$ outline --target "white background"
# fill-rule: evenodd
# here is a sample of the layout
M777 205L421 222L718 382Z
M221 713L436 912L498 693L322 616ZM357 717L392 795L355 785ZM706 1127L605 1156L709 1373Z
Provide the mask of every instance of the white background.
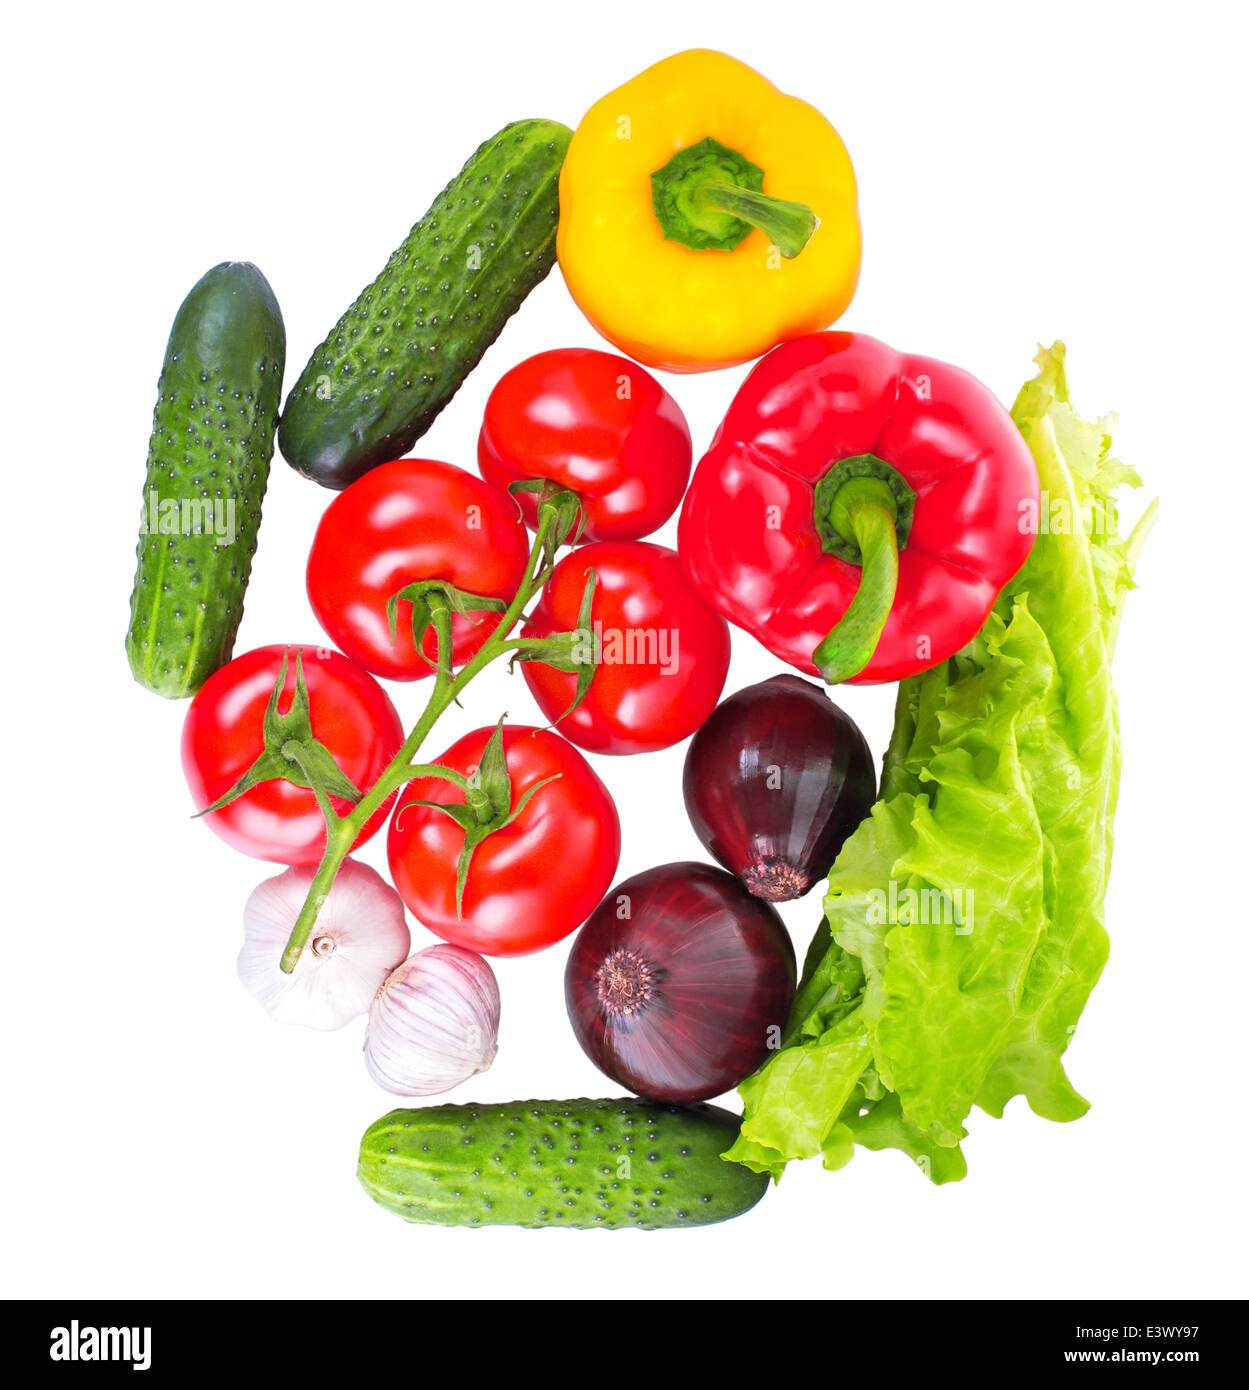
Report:
M42 6L6 23L5 492L5 885L3 922L2 1293L19 1296L883 1297L1244 1295L1244 569L1245 361L1243 14L1233 5L733 3L231 5L210 6ZM395 1102L366 1077L359 1052L364 1020L330 1036L272 1024L234 978L243 900L270 867L238 855L192 820L177 749L184 710L132 684L122 647L154 386L172 314L191 283L221 259L252 259L275 286L289 330L288 378L479 141L512 118L543 115L574 125L593 100L659 58L689 46L721 47L824 110L845 138L859 175L865 246L861 290L841 324L966 366L1010 402L1039 340L1065 337L1077 406L1122 414L1118 453L1146 479L1124 516L1161 493L1162 518L1143 559L1116 660L1126 758L1109 913L1112 957L1067 1058L1092 1111L1069 1127L1038 1120L1017 1100L1001 1123L973 1114L965 1183L933 1189L900 1153L862 1153L839 1174L802 1164L744 1220L688 1233L473 1231L408 1227L368 1202L353 1178L359 1133ZM498 1063L452 1099L613 1093L573 1042L561 1001L565 946L497 966L505 1003ZM302 585L305 554L327 494L276 459L239 647L320 639ZM498 375L534 350L598 342L553 272L417 449L471 468L480 410ZM621 874L701 853L679 802L680 747L643 758L594 760L618 797L625 831ZM432 752L498 715L537 719L522 681L491 672L433 738ZM667 379L702 449L744 372ZM839 693L879 755L889 735L893 689ZM738 632L728 691L776 672L778 663ZM785 911L801 954L819 917L818 892ZM422 690L391 687L409 723ZM364 857L384 864L382 835Z

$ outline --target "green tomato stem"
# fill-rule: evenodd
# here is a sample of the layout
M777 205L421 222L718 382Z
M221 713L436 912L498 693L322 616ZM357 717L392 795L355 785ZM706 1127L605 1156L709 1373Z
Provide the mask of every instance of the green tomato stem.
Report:
M282 755L295 763L308 781L321 810L328 823L330 816L337 818L337 814L334 810L318 778L314 775L308 758L301 744L296 740L289 740L282 748Z
M414 765L413 759L439 718L484 668L506 651L506 639L522 616L525 608L550 574L539 572L550 534L559 519L549 511L541 513L523 581L484 645L457 674L441 658L428 704L395 756L349 815L340 818L327 803L321 808L326 815L328 842L304 903L293 926L279 964L286 974L294 970L339 870L364 827L392 793L416 776L443 776L465 787L468 780L450 770L429 764ZM451 616L445 609L432 615L441 651L451 651Z

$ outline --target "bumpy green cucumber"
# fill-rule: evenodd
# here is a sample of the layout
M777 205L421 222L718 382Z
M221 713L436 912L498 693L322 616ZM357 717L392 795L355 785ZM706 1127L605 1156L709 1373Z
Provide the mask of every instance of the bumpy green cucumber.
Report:
M530 291L545 277L555 260L559 174L572 132L556 121L516 121L482 144L319 346L287 397L278 442L285 459L299 472L330 488L342 489L372 467L403 455L433 422Z
M361 1144L358 1177L374 1200L408 1221L444 1225L492 1225L661 1228L707 1225L745 1213L762 1197L769 1179L720 1156L738 1136L739 1117L715 1106L662 1104L628 1098L555 1101L529 1100L500 1105L446 1105L390 1112L367 1129Z
M285 332L280 310L267 280L253 264L232 261L215 266L196 283L179 309L168 340L149 446L137 565L126 646L133 675L141 684L170 699L191 695L231 656L251 567L272 454L285 355Z

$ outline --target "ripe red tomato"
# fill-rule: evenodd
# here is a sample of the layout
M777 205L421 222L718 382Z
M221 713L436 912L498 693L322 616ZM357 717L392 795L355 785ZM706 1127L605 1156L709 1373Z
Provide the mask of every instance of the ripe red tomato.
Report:
M510 778L513 809L532 786L557 773L559 777L536 790L516 820L481 841L472 855L459 919L456 912L457 865L465 833L447 814L412 803L422 800L445 804L464 801L463 791L440 779L413 780L403 793L389 830L388 853L393 882L410 911L431 931L453 944L488 955L511 956L535 952L567 936L587 918L612 883L620 855L620 825L615 805L607 789L580 754L557 734L527 726L504 726L503 747ZM485 727L462 737L436 761L469 776L476 769L494 729Z
M674 513L689 481L692 455L689 427L678 405L650 374L627 358L592 349L576 348L542 352L520 363L499 379L488 400L477 447L481 476L502 489L519 479L548 478L580 494L586 523L582 536L586 541L636 539L652 533ZM536 526L537 500L532 493L519 496L529 526Z
M340 653L316 645L289 646L279 644L259 648L238 657L214 673L193 698L184 723L181 745L182 766L198 811L210 805L235 785L264 749L263 718L285 654L290 653L279 711L288 711L296 689L296 652L301 652L313 735L330 750L344 774L364 792L397 753L405 735L399 717L388 696L371 676ZM326 841L324 819L312 791L281 779L257 784L228 805L203 817L210 829L235 848L253 857L289 865L319 863ZM368 822L356 843L363 843L377 831L389 810L390 800ZM340 815L351 811L350 803L331 799Z
M417 580L444 578L463 591L510 601L521 584L529 556L529 540L515 501L474 475L441 461L406 458L380 465L353 483L329 504L316 531L307 566L307 589L312 608L327 634L347 655L374 674L403 682L431 675L434 668L417 653L412 634L412 604L399 601L394 643L389 632L386 603L398 590ZM472 658L488 638L498 614L479 612L464 616L452 613L453 664L460 665ZM432 662L437 656L437 641L431 626L421 646Z
M575 630L587 573L592 567L598 574L591 615L601 660L584 701L557 725L564 737L593 752L615 754L649 751L670 746L690 736L714 710L726 678L730 656L729 627L693 588L675 551L647 542L600 542L577 549L559 562L533 613L525 635L546 636L553 632ZM531 661L522 667L527 684L548 720L556 721L574 700L577 677Z

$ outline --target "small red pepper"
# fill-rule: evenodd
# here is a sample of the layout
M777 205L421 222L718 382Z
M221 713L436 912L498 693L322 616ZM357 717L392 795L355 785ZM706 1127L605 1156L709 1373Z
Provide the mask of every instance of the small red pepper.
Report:
M692 581L712 605L789 664L830 681L883 682L899 680L944 661L976 635L1001 590L1028 557L1035 528L1024 524L1039 503L1039 481L1032 455L1006 410L980 381L960 369L932 359L903 354L866 335L824 331L792 340L763 357L740 388L687 493L680 521L679 550Z

